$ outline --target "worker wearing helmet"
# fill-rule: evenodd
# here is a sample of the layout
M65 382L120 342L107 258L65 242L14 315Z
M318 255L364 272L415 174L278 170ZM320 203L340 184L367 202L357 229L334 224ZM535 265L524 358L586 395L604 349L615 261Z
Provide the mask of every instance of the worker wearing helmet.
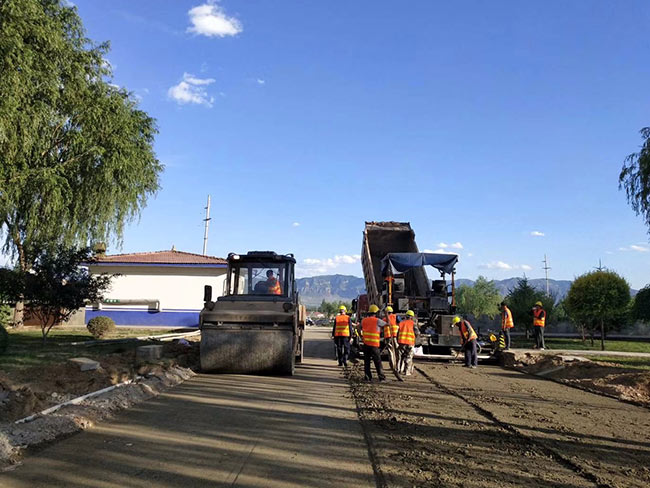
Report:
M399 328L397 321L397 316L393 313L393 309L391 306L387 306L385 310L385 320L388 324L384 328L384 335L386 346L389 356L389 364L393 370L397 371L397 335Z
M501 327L502 333L505 339L505 350L510 349L511 344L510 329L514 328L514 323L512 313L507 306L505 302L501 302L500 306L501 316Z
M378 305L371 304L368 311L368 316L361 321L361 327L363 343L365 381L372 381L372 374L370 366L371 360L374 364L380 382L386 379L382 368L380 352L380 347L381 329L388 324L377 317L379 310Z
M465 362L464 367L472 368L476 368L478 364L477 335L469 321L463 319L457 316L452 319L452 327L458 327L462 346L462 350L464 350L465 358Z
M546 317L546 313L543 307L543 303L541 301L537 301L534 306L532 310L533 318L533 328L536 345L535 346L536 349L545 350L544 336L544 332Z
M335 319L332 331L332 338L334 339L336 347L336 355L339 366L347 367L347 363L350 352L350 338L352 334L352 325L350 317L347 314L347 308L342 304L339 308L339 312Z
M399 327L397 339L399 346L399 358L398 371L403 374L408 375L412 375L414 350L416 336L420 334L416 324L415 317L415 313L411 310L406 311L406 318L399 322Z
M266 272L267 280L266 284L268 288L268 293L274 295L282 295L282 291L281 287L280 282L278 278L274 277L274 273L271 269Z

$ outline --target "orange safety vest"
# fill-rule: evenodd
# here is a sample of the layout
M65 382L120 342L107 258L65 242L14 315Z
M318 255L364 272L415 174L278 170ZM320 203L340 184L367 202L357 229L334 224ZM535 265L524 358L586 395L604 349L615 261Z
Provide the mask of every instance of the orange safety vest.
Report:
M543 308L537 308L533 310L533 324L534 326L545 327L545 323L546 315L542 316L542 312L544 312Z
M388 325L384 327L384 337L386 338L397 337L397 332L399 328L397 321L397 316L394 314L387 314L387 321Z
M273 279L267 281L269 281L269 293L272 294L276 295L280 295L283 293L282 292L279 280L276 278L271 278Z
M371 347L380 347L380 329L378 325L378 317L368 317L363 319L361 324L362 330L362 336L364 344Z
M502 312L502 330L504 330L509 329L514 327L513 316L512 318L512 313L507 306L504 305L504 308Z
M413 346L415 343L414 324L413 320L408 319L402 321L399 323L398 342L400 344Z
M464 344L469 341L477 339L478 336L469 322L464 320L459 323L459 330L461 337L463 345Z
M334 332L335 337L350 337L349 324L349 316L345 314L340 314L335 317L335 334Z

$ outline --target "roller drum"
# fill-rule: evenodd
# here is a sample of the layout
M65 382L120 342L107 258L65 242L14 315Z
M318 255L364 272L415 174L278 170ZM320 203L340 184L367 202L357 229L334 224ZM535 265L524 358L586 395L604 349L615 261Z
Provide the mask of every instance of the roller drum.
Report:
M278 374L293 375L295 366L294 337L293 328L269 328L221 327L204 327L201 334L200 357L202 371L208 372L248 374Z

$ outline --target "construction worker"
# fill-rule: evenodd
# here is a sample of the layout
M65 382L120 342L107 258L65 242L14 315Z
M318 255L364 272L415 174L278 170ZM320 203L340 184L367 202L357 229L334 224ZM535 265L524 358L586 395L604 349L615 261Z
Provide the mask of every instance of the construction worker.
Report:
M397 341L399 345L399 357L398 372L407 375L411 375L413 366L413 358L416 335L419 335L419 331L414 321L415 313L411 310L407 310L406 315L406 319L400 321L399 326Z
M370 362L373 361L380 382L386 379L382 368L380 352L379 348L380 346L381 329L388 324L376 316L379 311L378 305L371 304L369 308L369 316L365 318L361 322L361 327L363 342L365 381L372 381L372 375L370 366Z
M469 321L462 319L458 316L457 316L452 319L452 327L458 327L462 346L462 350L464 350L465 358L465 362L464 367L472 368L476 368L478 364L477 335Z
M514 328L514 323L512 313L503 300L500 305L501 317L501 331L504 336L505 340L505 350L510 349L511 344L510 329Z
M347 310L345 306L341 305L339 308L339 312L335 319L334 325L332 331L332 337L335 341L337 354L338 365L341 366L347 367L347 363L350 352L350 338L352 334L352 325L350 317L347 314Z
M389 357L389 364L393 370L397 371L397 362L398 358L397 353L397 335L399 328L397 321L397 316L393 313L393 309L391 306L387 306L385 310L385 320L388 325L384 329L384 337Z
M267 282L266 282L268 289L269 294L277 295L281 295L282 291L280 283L278 279L274 277L274 274L272 270L268 270L266 274L267 278Z
M543 304L541 301L537 301L532 309L533 319L533 327L536 346L535 344L535 349L545 350L544 333L545 323L546 317L546 313L543 308Z

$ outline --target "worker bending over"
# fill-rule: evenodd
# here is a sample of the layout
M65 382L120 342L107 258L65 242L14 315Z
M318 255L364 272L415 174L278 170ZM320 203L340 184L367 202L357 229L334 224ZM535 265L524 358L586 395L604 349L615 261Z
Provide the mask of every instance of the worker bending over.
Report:
M341 305L339 308L339 313L336 317L332 331L332 336L335 342L336 346L338 365L347 367L347 363L350 352L350 338L352 334L352 325L350 317L347 314L347 310L345 306Z
M452 326L458 326L462 346L465 356L465 362L464 367L472 368L476 368L478 364L477 335L469 321L460 318L457 315L452 321Z
M535 340L536 344L535 349L545 350L544 333L546 314L542 302L538 300L532 310L533 318L533 327Z
M397 316L393 313L393 309L391 306L387 306L385 310L385 320L388 324L384 328L384 337L389 357L389 364L392 369L397 372L398 354L397 338L399 327L397 323Z
M402 320L399 325L397 341L399 345L399 359L398 372L407 375L407 376L412 374L414 349L416 336L419 335L419 331L414 320L415 316L414 312L411 310L406 311L406 319Z
M501 314L501 327L505 340L505 350L510 349L511 343L510 329L514 328L514 323L512 313L507 306L505 302L501 302L500 306Z
M361 321L361 327L363 343L365 381L372 381L372 374L370 364L371 360L374 364L380 382L386 379L382 368L380 352L380 345L381 329L388 324L376 316L380 309L376 305L372 304L369 308L369 316L365 318Z

